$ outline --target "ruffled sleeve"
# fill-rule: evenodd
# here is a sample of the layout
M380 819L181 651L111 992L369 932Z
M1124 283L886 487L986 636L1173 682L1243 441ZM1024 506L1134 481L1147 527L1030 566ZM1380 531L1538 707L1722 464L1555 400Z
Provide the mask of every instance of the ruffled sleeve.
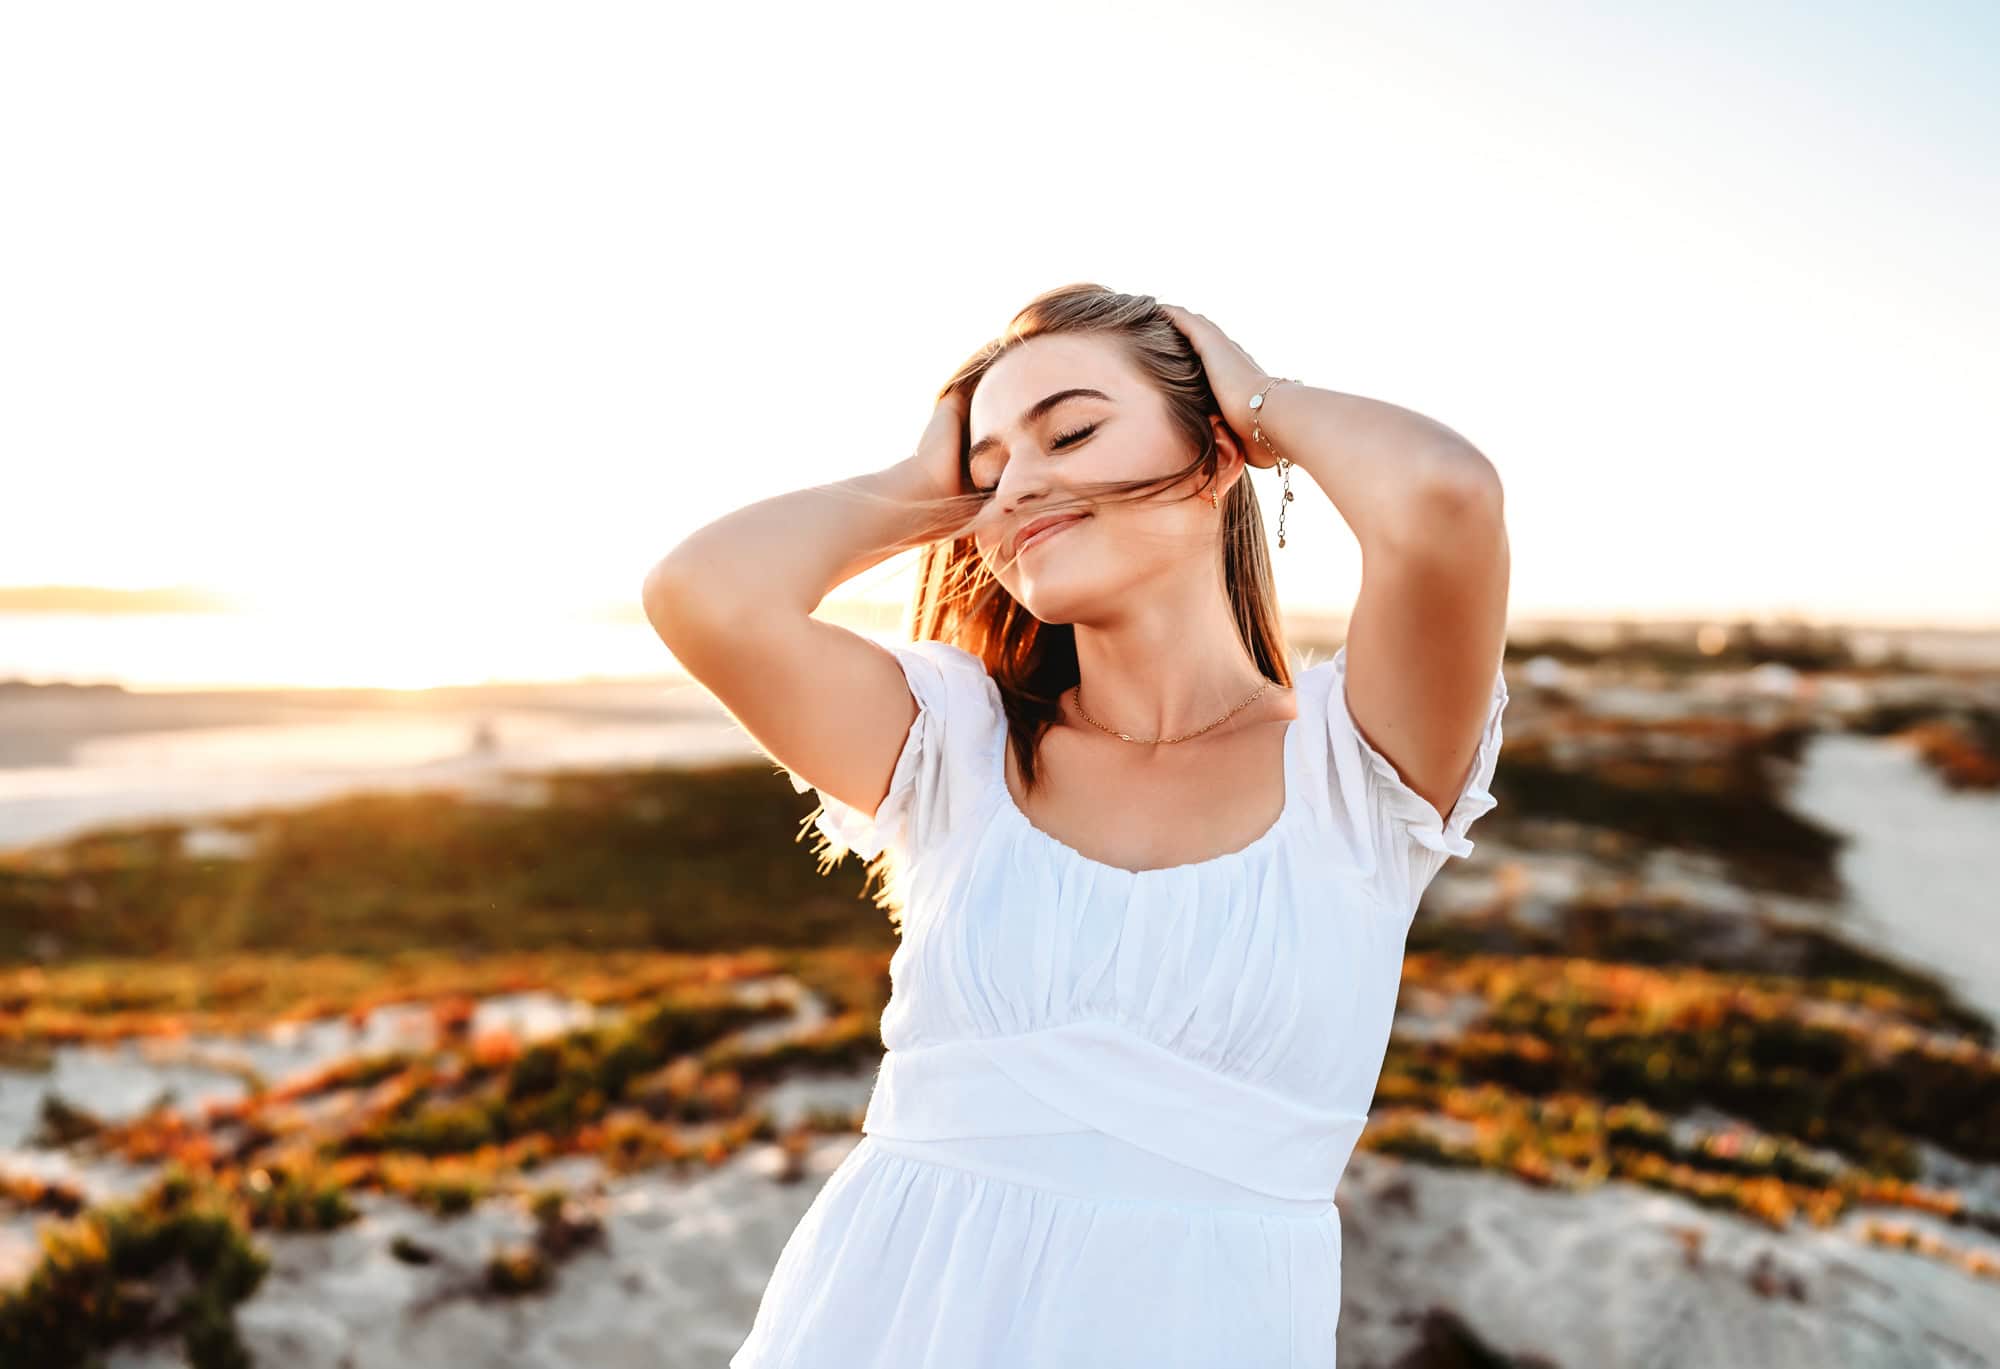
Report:
M1469 857L1476 845L1467 834L1472 825L1498 804L1490 788L1502 748L1502 717L1510 695L1503 669L1496 669L1481 736L1467 778L1449 812L1444 815L1406 783L1391 761L1370 744L1350 715L1346 690L1346 648L1344 643L1326 665L1324 712L1330 752L1329 769L1335 819L1345 825L1357 847L1372 854L1387 891L1411 914L1426 888L1449 859Z
M960 736L971 729L971 710L981 706L975 692L986 683L983 662L963 649L940 640L884 644L901 666L918 710L896 760L887 794L873 816L817 788L787 768L783 771L797 793L817 793L821 804L812 824L828 841L821 853L830 867L850 852L870 861L886 849L906 857L924 848L948 824L956 793L964 788L954 777L964 766L965 745Z

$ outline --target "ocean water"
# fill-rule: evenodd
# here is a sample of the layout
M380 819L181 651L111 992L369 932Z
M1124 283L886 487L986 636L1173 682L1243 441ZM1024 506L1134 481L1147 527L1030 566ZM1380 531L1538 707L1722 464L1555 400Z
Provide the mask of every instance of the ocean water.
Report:
M103 823L169 816L187 818L270 804L305 803L359 790L456 789L489 793L511 787L510 772L693 763L758 755L750 738L709 692L685 678L668 682L612 681L551 686L456 687L414 695L362 690L73 695L0 702L0 849L53 839Z
M421 688L449 684L654 677L677 673L677 665L634 605L629 617L590 619L433 613L327 618L312 612L283 613L272 611L155 614L0 614L0 680L119 684L134 690L234 689L299 686Z

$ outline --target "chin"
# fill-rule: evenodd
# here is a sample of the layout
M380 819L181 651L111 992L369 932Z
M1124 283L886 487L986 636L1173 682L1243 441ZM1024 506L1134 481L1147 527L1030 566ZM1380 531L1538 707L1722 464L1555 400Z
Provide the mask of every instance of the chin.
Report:
M1013 598L1042 623L1062 625L1091 620L1096 610L1133 589L1131 570L1105 561L1104 550L1089 534L1080 534L1071 545L1061 545L1071 534L1065 534L1043 550L1030 549L1025 558L1018 558L1002 583Z
M1069 624L1089 619L1093 608L1106 602L1111 590L1098 576L1083 574L1073 575L1052 570L1010 590L1016 600L1039 621L1045 624Z

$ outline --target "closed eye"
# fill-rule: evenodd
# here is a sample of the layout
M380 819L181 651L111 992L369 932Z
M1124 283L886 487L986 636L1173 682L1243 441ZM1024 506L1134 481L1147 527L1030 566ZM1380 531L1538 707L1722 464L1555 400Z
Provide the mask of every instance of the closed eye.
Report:
M1077 429L1058 435L1051 440L1051 448L1059 450L1074 444L1094 432L1098 424L1088 424ZM987 487L973 486L975 492L985 494L993 493L997 488L997 483L993 486Z

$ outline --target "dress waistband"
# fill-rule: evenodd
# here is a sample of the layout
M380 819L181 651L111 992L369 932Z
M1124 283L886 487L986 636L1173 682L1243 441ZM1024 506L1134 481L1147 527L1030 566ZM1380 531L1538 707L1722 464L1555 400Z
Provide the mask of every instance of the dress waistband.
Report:
M1020 1034L953 1041L886 1052L864 1117L863 1130L890 1151L1060 1192L1305 1212L1327 1210L1368 1115L1313 1107L1216 1071L1110 1022L1077 1022Z

